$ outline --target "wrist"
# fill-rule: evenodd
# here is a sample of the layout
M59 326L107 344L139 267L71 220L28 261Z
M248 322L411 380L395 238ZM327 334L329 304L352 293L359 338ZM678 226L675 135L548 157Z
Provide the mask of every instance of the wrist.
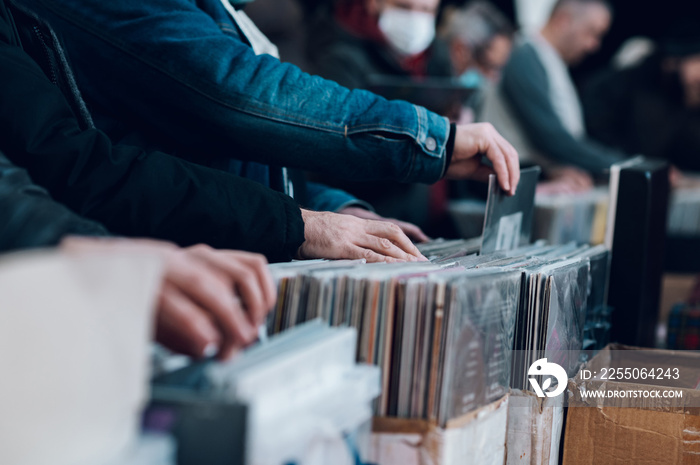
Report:
M313 216L319 213L309 210L301 209L301 214L304 225L304 241L298 248L296 254L295 259L302 260L308 259L304 252L304 246L308 243L309 233L309 223L313 221Z
M451 123L449 127L449 134L446 145L445 154L445 164L442 176L444 178L451 164L455 148L456 134L457 130L457 126L455 123Z

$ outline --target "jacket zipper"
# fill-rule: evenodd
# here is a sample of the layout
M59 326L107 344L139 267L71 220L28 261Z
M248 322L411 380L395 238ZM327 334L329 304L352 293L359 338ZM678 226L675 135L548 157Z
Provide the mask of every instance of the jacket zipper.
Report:
M39 27L35 25L33 29L40 42L42 45L49 69L50 69L50 80L54 85L58 85L58 80L56 68L55 63L51 55L50 50Z

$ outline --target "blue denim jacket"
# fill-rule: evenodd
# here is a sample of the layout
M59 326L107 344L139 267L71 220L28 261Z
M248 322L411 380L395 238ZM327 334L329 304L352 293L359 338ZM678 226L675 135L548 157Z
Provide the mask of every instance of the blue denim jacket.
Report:
M219 0L25 0L37 13L46 17L63 38L79 82L98 124L116 140L170 152L191 160L234 171L280 189L279 176L263 166L291 167L331 174L355 181L386 180L433 183L444 174L449 122L444 118L407 102L390 102L365 90L350 91L330 81L304 73L294 65L283 63L268 55L256 56ZM335 205L349 199L333 199L334 192L325 197L326 205Z

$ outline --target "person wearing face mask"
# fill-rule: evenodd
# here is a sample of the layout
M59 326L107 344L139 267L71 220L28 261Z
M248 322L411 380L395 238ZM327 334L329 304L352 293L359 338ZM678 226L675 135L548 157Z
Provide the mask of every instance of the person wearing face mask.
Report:
M509 20L491 3L480 0L475 0L458 9L446 10L441 35L448 44L454 74L462 85L477 91L470 100L470 105L462 110L461 120L465 122L473 122L481 112L485 95L493 85L500 81L501 72L508 60L512 49L514 29Z
M428 11L409 9L403 5L396 6L388 5L379 15L378 26L392 48L401 55L408 56L413 56L424 52L432 42L435 36L435 15L433 11Z
M475 90L470 98L468 106L463 106L460 113L460 122L472 122L482 118L485 99L493 91L493 87L500 81L502 69L508 61L513 45L514 27L501 11L488 1L474 0L459 8L449 7L444 14L440 35L448 45L454 76L462 86ZM466 181L455 181L450 183L449 194L452 198L485 198L487 193L483 185Z
M492 4L485 1L477 0L469 3L461 8L447 12L443 33L444 37L450 48L450 57L455 75L464 86L478 89L500 81L501 71L509 59L513 43L513 36L514 30L509 20Z
M318 74L350 88L368 88L376 76L408 77L447 77L452 75L448 52L444 42L436 39L436 16L440 0L337 0L331 18L319 21L321 28L327 28L325 40L316 41L316 33L311 37L309 54Z

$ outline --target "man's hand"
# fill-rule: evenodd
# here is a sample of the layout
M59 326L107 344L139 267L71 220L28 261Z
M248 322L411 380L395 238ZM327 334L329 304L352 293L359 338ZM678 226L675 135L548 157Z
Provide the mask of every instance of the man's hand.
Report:
M194 355L212 355L217 352L220 359L229 359L236 351L257 340L258 328L274 305L276 298L276 290L271 276L267 268L267 260L261 255L237 251L215 250L203 244L185 249L180 249L169 255L166 264L164 284L160 294L156 339L169 348Z
M698 175L681 172L676 166L672 165L669 168L669 184L672 189L697 189L700 185L700 177Z
M446 177L450 179L473 179L487 181L490 174L496 173L500 187L512 196L515 192L520 178L520 166L517 152L495 129L490 123L479 123L456 126L455 144L451 163L446 172ZM483 155L489 160L494 167L481 163Z
M388 262L423 261L427 260L418 250L397 225L388 222L367 220L348 215L326 212L317 212L302 210L302 215L305 225L305 241L299 249L298 256L304 259L320 258L337 259L365 259L369 262Z
M196 357L218 354L221 359L228 358L239 349L256 340L258 327L274 304L276 297L276 291L264 257L260 255L234 251L218 251L203 245L182 249L172 244L148 240L68 238L61 245L62 249L70 253L146 253L159 255L164 261L163 280L158 299L156 319L156 340L172 350Z
M390 218L385 218L373 212L363 208L357 207L348 207L339 211L338 213L355 216L364 219L389 222L397 225L412 241L421 243L429 241L430 239L419 227L414 224Z

